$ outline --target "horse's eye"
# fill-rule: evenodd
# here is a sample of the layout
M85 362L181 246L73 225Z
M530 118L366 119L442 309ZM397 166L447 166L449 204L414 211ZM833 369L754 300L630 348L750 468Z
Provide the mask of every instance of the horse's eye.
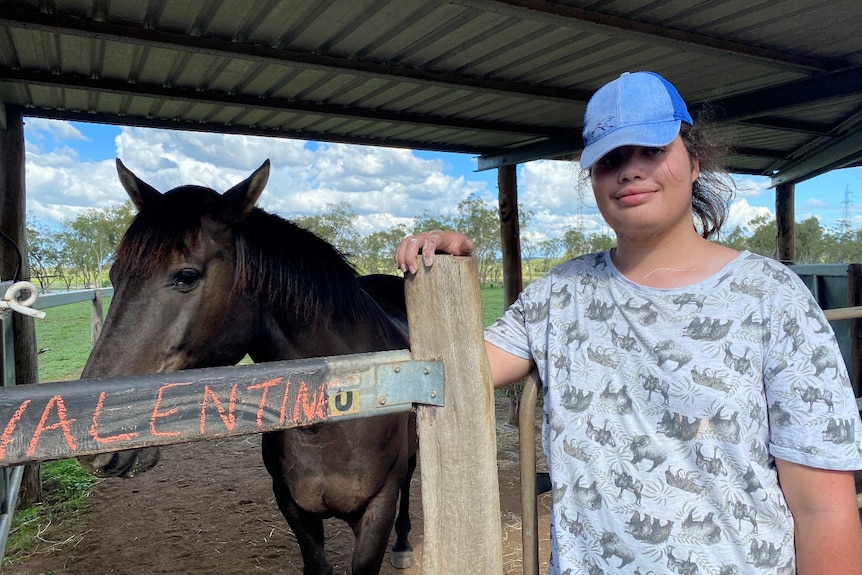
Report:
M198 281L200 277L200 273L196 270L189 268L181 269L174 275L173 279L172 286L181 289L191 289Z

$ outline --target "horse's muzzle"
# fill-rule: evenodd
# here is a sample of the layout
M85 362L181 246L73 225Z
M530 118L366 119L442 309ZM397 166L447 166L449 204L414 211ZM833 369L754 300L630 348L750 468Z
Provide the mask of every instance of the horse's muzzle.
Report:
M160 456L159 447L149 447L147 448L136 449L78 457L77 460L81 466L91 473L99 477L119 477L130 478L140 472L146 471L152 468L158 463Z

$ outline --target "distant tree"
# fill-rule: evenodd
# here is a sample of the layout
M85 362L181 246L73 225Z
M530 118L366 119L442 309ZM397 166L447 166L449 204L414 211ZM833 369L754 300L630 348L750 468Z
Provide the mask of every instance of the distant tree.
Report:
M737 227L728 233L722 233L718 239L718 243L722 244L738 251L742 251L748 249L748 236L744 228L740 227Z
M794 227L795 263L803 264L814 263L825 263L827 260L827 254L824 229L821 227L818 219L813 216L801 222L797 222Z
M28 262L31 275L39 282L40 291L47 294L50 290L51 278L58 275L58 268L62 251L61 244L56 233L42 223L35 222L31 216L27 220L35 223L26 226L26 233L28 250Z
M858 263L862 262L862 229L854 230L845 225L836 229L825 232L823 240L823 248L824 252L823 261L829 263Z
M534 260L538 255L541 249L539 241L528 235L521 235L520 240L522 259L523 263L526 264L526 278L528 279L533 277L533 269L532 265Z
M566 231L563 237L565 248L565 255L569 258L578 256L589 252L590 241L586 234L579 228L574 228Z
M555 237L542 240L540 248L544 258L543 267L542 272L546 272L562 258L566 252L566 247L563 238Z
M466 235L474 241L475 246L473 255L477 258L479 270L480 281L487 282L499 274L499 270L495 270L495 266L499 261L499 256L501 249L501 243L499 219L497 209L487 204L476 195L474 193L458 204L457 213L454 217L435 215L427 211L416 217L414 228L414 233L436 229L457 231Z
M457 224L454 218L446 216L432 214L427 210L416 217L412 232L414 234L426 231L435 230L443 230L462 231L457 229Z
M737 249L746 249L754 253L773 258L776 256L776 249L777 227L775 219L772 215L762 215L753 219L748 222L748 227L753 230L751 234L746 237L741 235L735 237L737 245L731 245Z
M357 214L347 202L328 203L326 207L320 214L308 216L301 216L291 219L295 224L314 233L334 246L343 253L354 255L358 248L359 235L356 231L354 224Z
M473 239L475 244L474 253L478 260L479 274L480 281L489 281L493 275L495 264L499 261L502 245L498 212L497 208L489 205L473 194L466 199L459 203L456 221L456 229Z
M375 273L385 273L390 274L395 271L393 256L398 245L409 233L405 226L397 226L389 231L379 231L360 238L358 242L359 247L354 258L354 262L361 271L368 274Z
M579 228L575 228L566 231L563 238L563 242L565 247L565 257L570 258L589 253L594 253L608 250L615 245L615 239L606 234L587 234Z
M590 252L597 252L606 251L612 248L615 244L615 239L605 234L596 234L590 236Z
M62 245L63 249L58 268L67 275L70 269L82 279L87 286L101 286L103 275L102 271L110 262L122 236L135 214L135 209L128 200L125 204L99 209L88 209L71 220L66 220L62 230L57 236Z

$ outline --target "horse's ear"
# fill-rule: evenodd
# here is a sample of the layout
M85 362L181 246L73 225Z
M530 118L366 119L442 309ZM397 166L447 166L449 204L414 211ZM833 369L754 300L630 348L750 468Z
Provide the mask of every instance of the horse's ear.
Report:
M254 207L257 201L264 190L268 180L270 171L270 162L268 158L262 165L245 180L236 185L223 194L222 201L225 211L225 215L237 220L244 218Z
M125 166L118 157L116 163L118 173L121 183L124 188L139 212L144 210L147 205L151 205L163 197L159 191L140 179Z

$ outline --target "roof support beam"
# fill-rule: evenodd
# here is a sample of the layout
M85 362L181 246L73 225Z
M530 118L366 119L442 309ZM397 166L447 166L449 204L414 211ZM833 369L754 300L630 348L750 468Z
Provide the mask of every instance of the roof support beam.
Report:
M852 68L778 86L709 102L710 108L714 110L714 122L721 123L748 121L766 118L783 110L812 104L820 100L855 96L862 92L862 68ZM576 156L582 150L583 144L578 130L569 134L537 143L483 155L478 159L478 170L482 171L514 163L520 163L545 158L560 158ZM780 119L767 119L772 124L780 127ZM831 140L834 136L820 135Z
M760 117L760 118L745 121L745 125L767 128L773 128L780 132L793 132L820 137L830 137L834 126L830 124L790 120L781 118Z
M862 154L862 130L857 130L842 138L837 139L813 153L807 155L803 160L795 162L771 177L771 185L775 186L786 183L797 182L817 176L832 170L847 167Z
M510 96L521 94L529 98L564 102L585 101L590 94L571 90L512 83L372 62L330 56L294 50L220 40L126 25L46 14L17 6L7 6L0 15L0 22L14 27L42 32L65 34L110 41L206 54L221 58L240 58L249 61L264 63L293 64L300 68L315 69L398 79L412 79L422 83L462 89L469 88Z
M298 112L329 117L339 117L352 120L360 119L397 124L415 124L438 128L466 129L482 132L520 134L529 138L538 137L552 137L560 135L560 130L511 123L469 120L455 118L413 114L332 105L281 98L251 96L210 91L200 91L187 88L158 86L152 84L134 83L105 79L95 79L79 76L50 74L38 71L17 70L0 68L0 80L31 85L38 85L134 95L143 95L172 101L207 102L220 105L233 105L238 107L281 112Z
M661 44L691 52L725 58L730 55L749 62L753 60L772 68L805 73L828 71L844 67L848 63L807 57L754 46L625 18L548 0L449 0L453 3L484 10L508 14L516 17L551 21L559 27L561 20L580 30L587 30L609 36L642 36L652 45Z
M862 91L862 67L855 67L783 84L782 85L712 101L710 104L717 110L717 119L723 122L747 120L773 114L781 110L803 106L809 106L814 102L849 96L857 97Z

